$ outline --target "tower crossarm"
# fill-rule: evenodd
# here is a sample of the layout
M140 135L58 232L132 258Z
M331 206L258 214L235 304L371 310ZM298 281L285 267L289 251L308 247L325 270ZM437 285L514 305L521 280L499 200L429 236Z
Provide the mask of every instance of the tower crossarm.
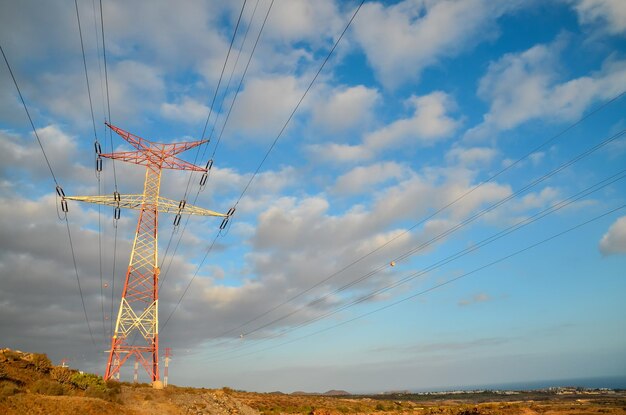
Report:
M222 213L217 212L192 205L188 204L185 204L184 208L180 209L181 203L178 201L162 197L159 197L158 206L159 212L166 213L178 213L202 216L229 217L228 214Z
M156 143L131 133L108 123L104 123L110 128L118 134L122 138L138 150L143 150L152 149L168 155L175 155L208 142L208 140L201 140L188 142L184 142L165 144Z
M131 194L127 195L112 195L90 196L66 196L65 199L70 200L96 204L101 205L137 210L141 210L144 200L144 194ZM156 207L159 213L177 213L201 216L227 217L227 214L217 212L192 205L186 203L181 209L181 202L159 196L156 201Z
M129 143L134 147L140 150L150 147L151 142L141 137L135 135L118 127L117 127L106 122L105 124L112 130L118 134L122 138Z
M154 164L158 165L162 168L177 170L179 170L206 172L207 169L185 161L177 157L164 152L156 150L151 148L142 150L124 152L120 152L101 154L101 157L123 161L145 166Z

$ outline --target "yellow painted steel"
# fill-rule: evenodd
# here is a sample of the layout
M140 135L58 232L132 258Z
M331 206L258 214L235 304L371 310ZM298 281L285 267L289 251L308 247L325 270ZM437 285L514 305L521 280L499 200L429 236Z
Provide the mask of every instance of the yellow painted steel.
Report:
M116 200L113 195L91 196L68 196L64 198L70 200L96 204L137 210L141 210L142 205L145 199L143 194L131 194L129 195L120 195L120 201ZM163 213L171 213L175 214L179 212L179 201L174 200L158 196L155 201L157 206L158 212ZM202 216L226 217L228 215L188 204L187 204L179 213L186 214Z
M151 305L144 309L139 317L128 303L125 298L122 298L117 324L116 337L118 333L126 337L134 330L139 330L142 336L146 339L153 338L158 332L158 300L154 301Z

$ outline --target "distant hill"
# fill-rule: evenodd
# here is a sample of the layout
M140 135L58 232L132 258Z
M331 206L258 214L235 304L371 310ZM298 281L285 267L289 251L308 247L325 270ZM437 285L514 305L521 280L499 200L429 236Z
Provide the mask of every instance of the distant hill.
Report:
M322 394L325 396L346 396L351 395L350 393L344 390L330 390Z
M350 393L344 390L330 390L328 391L323 393L317 392L312 392L296 391L291 393L291 395L300 396L347 396L351 395Z

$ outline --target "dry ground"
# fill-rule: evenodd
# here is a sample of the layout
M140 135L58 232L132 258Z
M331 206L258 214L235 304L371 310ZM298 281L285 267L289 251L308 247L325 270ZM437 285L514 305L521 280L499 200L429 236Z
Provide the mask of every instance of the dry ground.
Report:
M385 415L389 414L444 415L626 415L626 394L604 394L591 397L584 395L563 396L555 395L538 401L532 400L519 401L520 396L512 397L515 401L482 402L484 398L475 399L468 397L461 400L440 399L420 397L412 400L413 394L400 399L388 400L381 396L371 397L344 397L298 396L274 394L261 394L242 392L235 392L232 396L263 414L316 414L320 415L359 414L372 414Z
M423 415L626 415L626 392L612 393L606 392L594 394L579 393L559 395L553 393L537 392L508 396L486 393L459 397L411 395L379 396L322 396L249 393L226 388L215 390L170 386L163 390L156 390L145 384L130 384L104 381L95 375L82 374L75 370L53 366L45 355L19 352L0 348L0 415L26 414L111 415L211 414L215 415L296 414L330 415L349 414L406 415L410 414Z

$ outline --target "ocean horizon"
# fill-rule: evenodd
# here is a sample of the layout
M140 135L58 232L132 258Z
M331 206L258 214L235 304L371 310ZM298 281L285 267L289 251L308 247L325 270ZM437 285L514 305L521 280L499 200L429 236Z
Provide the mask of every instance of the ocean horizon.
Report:
M416 392L435 392L459 390L481 390L485 389L496 390L509 390L513 391L520 390L532 390L543 389L553 387L580 387L594 389L606 388L611 389L626 389L626 375L624 376L617 376L595 377L571 378L541 380L498 383L481 384L457 386L450 386L430 388L424 388L412 389Z

